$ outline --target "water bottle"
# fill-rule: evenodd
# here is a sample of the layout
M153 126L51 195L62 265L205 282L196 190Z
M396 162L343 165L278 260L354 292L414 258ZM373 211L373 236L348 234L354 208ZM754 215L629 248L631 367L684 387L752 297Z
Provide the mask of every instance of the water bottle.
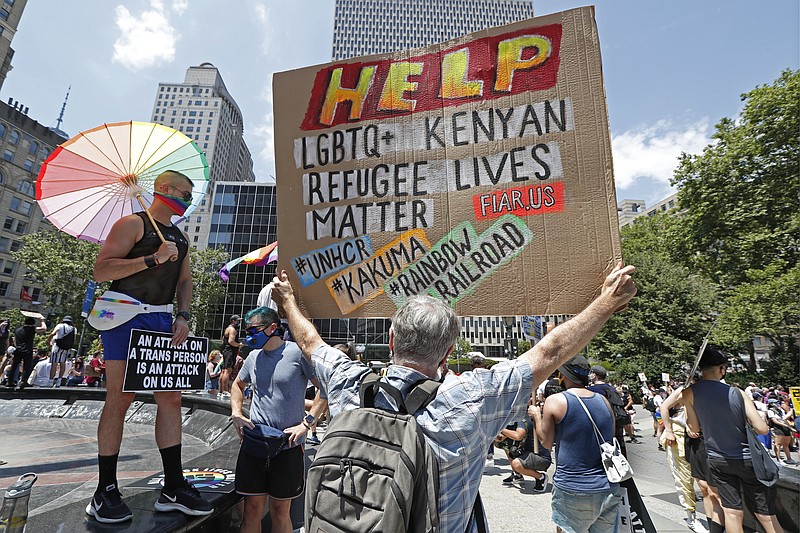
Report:
M6 490L0 515L0 533L23 533L27 521L29 499L32 487L37 479L36 473L27 473L22 475L19 479Z

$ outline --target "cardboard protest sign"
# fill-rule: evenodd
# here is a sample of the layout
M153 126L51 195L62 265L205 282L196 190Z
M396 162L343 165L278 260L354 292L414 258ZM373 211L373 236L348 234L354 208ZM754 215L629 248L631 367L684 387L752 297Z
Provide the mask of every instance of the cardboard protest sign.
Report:
M189 337L182 345L172 347L172 334L133 329L131 333L123 388L124 392L156 391L204 390L208 348L209 342L207 338Z
M609 135L598 38L592 8L581 8L487 30L423 49L360 58L276 74L273 79L280 254L279 267L289 271L301 305L312 317L390 317L409 297L423 293L445 300L461 315L539 315L579 313L597 294L605 275L621 257Z

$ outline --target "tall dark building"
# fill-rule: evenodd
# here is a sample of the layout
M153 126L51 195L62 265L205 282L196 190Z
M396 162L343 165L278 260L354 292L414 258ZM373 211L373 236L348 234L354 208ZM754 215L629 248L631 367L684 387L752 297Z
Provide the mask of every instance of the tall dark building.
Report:
M219 181L215 182L208 247L227 250L230 259L237 258L277 240L276 194L275 186L262 183ZM213 339L221 338L222 330L233 314L242 315L255 307L259 291L275 277L275 263L262 267L241 264L232 269L227 287L227 296L223 304L217 311L213 319L213 330L205 332Z
M485 29L534 17L533 2L528 0L336 0L332 55L333 60L424 47Z

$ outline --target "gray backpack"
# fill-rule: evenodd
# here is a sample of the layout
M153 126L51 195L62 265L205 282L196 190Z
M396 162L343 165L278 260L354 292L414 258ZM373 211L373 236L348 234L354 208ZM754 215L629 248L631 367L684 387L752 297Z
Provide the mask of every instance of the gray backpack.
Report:
M308 473L305 495L305 532L310 533L376 532L390 533L399 532L432 533L438 530L438 464L413 415L428 404L436 395L439 383L431 380L424 380L416 384L404 401L400 392L370 371L362 379L360 387L360 408L341 413L332 419ZM399 413L374 408L375 395L379 389L388 394L399 408Z

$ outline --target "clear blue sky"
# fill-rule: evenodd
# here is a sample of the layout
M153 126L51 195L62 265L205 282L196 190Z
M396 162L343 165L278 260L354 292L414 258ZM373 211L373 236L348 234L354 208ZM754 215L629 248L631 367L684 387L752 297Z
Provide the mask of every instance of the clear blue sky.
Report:
M12 46L16 50L11 71L0 94L4 102L11 96L30 107L29 116L44 124L53 126L68 86L73 87L62 128L72 135L105 122L149 119L158 82L182 82L186 67L207 61L215 63L244 114L246 138L254 157L257 180L268 181L273 174L271 74L280 71L329 61L333 22L333 0L291 0L216 2L208 0L83 0L76 2L29 0ZM745 1L733 0L674 0L667 2L632 0L607 0L596 7L610 120L618 198L641 198L651 204L670 193L668 182L680 152L698 153L709 141L714 126L721 117L735 117L741 108L740 94L762 84L771 83L784 68L800 68L800 4L795 0ZM540 15L580 6L586 3L561 0L534 1L535 12Z

